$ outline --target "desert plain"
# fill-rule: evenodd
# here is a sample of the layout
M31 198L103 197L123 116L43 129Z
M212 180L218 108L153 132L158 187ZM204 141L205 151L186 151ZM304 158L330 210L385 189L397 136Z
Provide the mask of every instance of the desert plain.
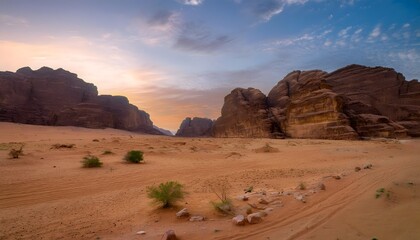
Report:
M302 139L195 138L188 138L146 135L112 129L89 129L73 127L53 127L6 123L0 123L0 239L161 239L166 230L173 229L179 239L187 240L202 239L341 239L420 239L420 139L374 139L367 141L349 141ZM147 198L146 189L150 186L171 180L181 182L188 193L184 200L178 202L176 207L161 210ZM234 206L232 215L219 213L213 207L210 201L217 201L217 197L208 186L219 181L229 184L228 195ZM235 226L231 220L234 214L243 214L247 211L257 212L266 210L267 214L260 223ZM134 149L144 151L144 164L128 164L122 160L126 152ZM82 168L81 159L88 154L98 156L104 164L101 168L90 169ZM191 222L186 218L176 218L175 213L185 207L191 214L205 217L205 221ZM10 149L22 146L24 155L17 159L11 159L8 155ZM75 144L72 148L53 148L53 144ZM244 201L239 198L251 186L253 191L247 194L248 200ZM325 186L325 190L320 189L321 183ZM113 153L104 155L105 150ZM142 236L138 231L146 231Z

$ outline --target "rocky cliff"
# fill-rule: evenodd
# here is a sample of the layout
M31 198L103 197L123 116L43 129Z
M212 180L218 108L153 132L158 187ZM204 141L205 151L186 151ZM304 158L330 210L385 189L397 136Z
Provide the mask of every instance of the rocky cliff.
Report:
M155 134L159 134L159 131L155 130L148 114L130 103L126 97L120 96L98 95L97 87L90 83L86 83L75 74L62 69L54 70L48 67L44 67L34 71L28 67L19 69L16 73L8 72L0 72L0 121L5 121L30 124L61 126L77 126L91 128L114 128L132 131L136 131Z
M176 136L187 137L197 137L210 136L211 134L211 130L213 125L213 121L211 119L195 117L192 119L188 117L184 119L179 128L176 134Z
M378 67L368 67L357 65L351 65L330 73L318 70L291 72L270 91L267 97L257 89L236 89L226 96L221 116L215 123L213 127L213 136L218 137L280 137L284 136L296 138L347 139L354 139L362 137L389 137L420 136L420 83L416 80L406 81L403 75L390 68Z

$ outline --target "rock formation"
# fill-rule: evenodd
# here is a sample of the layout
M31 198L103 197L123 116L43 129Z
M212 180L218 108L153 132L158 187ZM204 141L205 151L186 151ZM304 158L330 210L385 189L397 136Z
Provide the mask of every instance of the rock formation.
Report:
M265 95L260 90L252 88L245 89L241 88L235 88L230 94L225 97L221 117L214 123L212 134L216 137L253 137L266 138L273 137L276 133L276 127L273 123L270 112L268 108Z
M193 119L186 117L188 118L184 119L179 128L176 134L176 136L187 137L197 137L210 136L212 125L213 127L213 122L211 119L194 117Z
M368 67L357 65L351 65L330 73L318 70L291 72L270 91L267 97L257 89L236 89L226 96L221 116L215 123L213 127L213 136L218 137L279 137L283 135L294 138L349 139L354 139L362 137L389 137L420 136L420 83L416 80L406 81L403 75L390 68L376 67Z
M76 74L60 69L54 70L48 67L44 67L34 71L28 67L19 69L16 73L8 72L0 72L0 121L5 121L30 124L61 126L75 126L91 128L113 128L157 134L161 133L153 128L153 124L148 114L129 103L128 99L122 96L98 95L97 87L92 84L84 82L83 80L78 78Z

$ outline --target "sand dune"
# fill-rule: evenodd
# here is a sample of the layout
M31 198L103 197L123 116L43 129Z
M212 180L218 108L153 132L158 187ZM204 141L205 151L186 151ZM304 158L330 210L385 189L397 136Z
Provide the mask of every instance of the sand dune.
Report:
M179 239L370 239L420 239L420 173L420 139L399 140L347 141L308 140L177 138L136 134L112 129L96 130L71 127L50 127L5 123L0 123L0 239L160 239L166 230L174 229ZM255 212L267 207L273 208L259 225L234 226L231 222L231 216L225 216L215 211L209 201L218 199L208 188L209 182L225 179L231 186L229 194L237 212L244 213L249 207ZM146 187L170 180L175 180L185 185L188 195L176 208L164 210L157 209L146 196ZM127 150L139 149L145 152L145 163L137 165L123 163L122 158ZM98 155L105 164L99 169L83 169L80 162L86 154ZM175 212L186 206L192 214L205 216L207 221L195 222L175 218ZM25 155L18 159L10 159L7 154L10 148L22 145ZM251 185L254 189L247 202L237 199ZM73 148L50 148L55 144L74 144ZM384 193L376 199L375 192L384 187ZM258 203L259 198L267 198L268 204ZM326 190L318 190L319 183L325 184ZM372 169L363 169L363 164L372 164ZM139 230L147 231L145 235L136 235ZM115 154L102 155L107 149ZM355 173L355 166L362 167L361 171ZM299 196L303 196L305 203L298 200ZM298 189L301 183L306 189Z

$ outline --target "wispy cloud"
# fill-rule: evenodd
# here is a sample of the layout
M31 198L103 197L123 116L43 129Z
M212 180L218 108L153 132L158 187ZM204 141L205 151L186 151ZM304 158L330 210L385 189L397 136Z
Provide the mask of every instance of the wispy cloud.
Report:
M348 38L349 36L348 32L352 29L352 26L350 26L346 28L339 31L338 36L341 38Z
M205 0L178 0L176 1L185 5L197 6L205 2L203 1Z
M371 32L369 35L368 40L368 42L373 42L376 38L380 36L381 32L381 26L379 25L377 25Z
M267 22L271 20L274 16L279 14L283 12L284 8L290 5L301 4L305 4L309 0L257 0L259 1L251 0L235 0L235 2L244 6L247 11L258 18L263 22Z
M205 53L209 53L217 51L223 48L233 40L230 36L221 34L219 35L213 34L211 30L207 29L203 25L194 23L187 23L181 30L179 35L178 35L174 44L174 47L178 49L196 52Z

